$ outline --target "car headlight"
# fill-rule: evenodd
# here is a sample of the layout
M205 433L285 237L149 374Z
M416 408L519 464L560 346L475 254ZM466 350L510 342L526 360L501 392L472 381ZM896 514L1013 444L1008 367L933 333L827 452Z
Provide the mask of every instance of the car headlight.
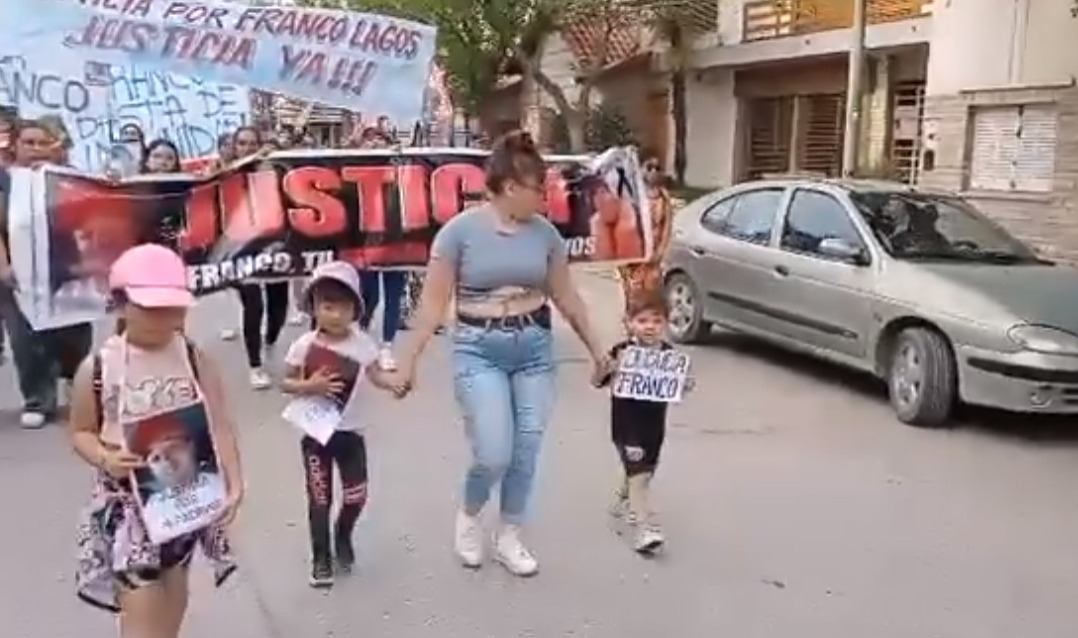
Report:
M1031 351L1048 354L1074 355L1078 356L1078 335L1062 330L1045 326L1031 325L1019 325L1011 328L1008 332L1008 337L1017 344L1023 348Z

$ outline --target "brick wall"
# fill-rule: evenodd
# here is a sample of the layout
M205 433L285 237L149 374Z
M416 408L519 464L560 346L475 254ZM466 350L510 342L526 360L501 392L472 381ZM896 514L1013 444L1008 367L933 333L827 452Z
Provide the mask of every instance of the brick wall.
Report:
M923 171L919 184L960 192L984 212L1017 236L1032 244L1047 257L1078 265L1078 124L1078 88L1066 88L1039 88L975 91L955 95L929 96L926 100L926 127L935 140L935 165L932 171ZM971 138L971 109L975 106L1037 104L1054 103L1058 116L1058 129L1053 190L1048 193L1034 193L971 191L967 189Z

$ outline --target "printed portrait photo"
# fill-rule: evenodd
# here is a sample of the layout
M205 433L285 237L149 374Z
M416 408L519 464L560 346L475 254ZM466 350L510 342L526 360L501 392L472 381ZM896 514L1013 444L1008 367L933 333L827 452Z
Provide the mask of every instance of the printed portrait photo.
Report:
M342 411L352 396L358 380L361 369L359 362L324 346L317 344L312 344L308 350L305 360L305 374L310 375L323 368L327 368L340 377L343 382L343 389L332 397Z
M171 221L162 216L161 201L131 190L114 188L107 184L81 177L56 173L48 177L46 186L49 217L49 252L50 292L54 307L67 310L103 304L106 296L108 271L114 261L128 248L145 242L164 243ZM156 186L148 183L139 187L149 195ZM182 196L177 200L178 210L182 210Z
M127 442L129 450L145 459L146 465L136 472L136 480L142 501L148 505L169 495L197 485L206 474L217 475L218 465L210 434L207 416L203 406L197 405L180 410L152 417L127 425Z

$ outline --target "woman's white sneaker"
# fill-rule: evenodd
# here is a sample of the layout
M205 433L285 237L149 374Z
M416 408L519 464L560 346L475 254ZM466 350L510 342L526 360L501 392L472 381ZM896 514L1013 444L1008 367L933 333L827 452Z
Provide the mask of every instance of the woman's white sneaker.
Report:
M251 370L250 375L250 384L253 390L264 390L270 388L272 384L272 380L270 378L261 368Z
M223 329L220 334L220 338L225 341L231 341L236 339L238 335L238 331L235 329Z
M665 539L659 527L653 523L639 525L634 543L634 550L641 554L652 554L660 550L665 543Z
M515 525L504 525L494 537L494 559L505 567L508 571L517 576L526 577L534 575L539 571L538 562L526 548L520 539L520 527Z
M462 510L457 513L454 548L463 565L469 568L477 568L481 566L483 558L482 533L479 517L475 516L470 516Z
M46 425L47 419L44 413L33 411L23 411L20 418L21 427L24 429L41 429Z

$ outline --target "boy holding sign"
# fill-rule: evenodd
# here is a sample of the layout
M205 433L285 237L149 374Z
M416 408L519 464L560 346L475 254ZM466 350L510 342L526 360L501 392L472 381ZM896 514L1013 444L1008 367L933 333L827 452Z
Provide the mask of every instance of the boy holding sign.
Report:
M295 397L282 415L304 433L301 445L306 476L312 562L311 586L328 587L333 584L335 555L338 570L350 572L355 560L351 535L367 498L367 462L365 441L360 429L361 409L356 394L365 377L375 385L401 396L404 392L385 371L375 366L380 352L373 339L359 328L357 321L363 310L359 279L354 267L344 262L333 262L316 269L302 294L302 309L313 318L314 328L293 342L285 358L287 369L280 388ZM332 504L334 464L342 481L342 503L331 535L330 514Z
M657 467L664 439L668 404L680 401L683 394L691 385L688 356L675 350L663 339L669 310L661 293L648 291L629 299L626 321L629 338L615 345L610 352L612 367L592 380L597 387L611 386L611 422L612 438L623 465L624 473L612 514L623 519L635 528L634 549L641 554L652 554L664 545L664 537L650 507L649 486Z

